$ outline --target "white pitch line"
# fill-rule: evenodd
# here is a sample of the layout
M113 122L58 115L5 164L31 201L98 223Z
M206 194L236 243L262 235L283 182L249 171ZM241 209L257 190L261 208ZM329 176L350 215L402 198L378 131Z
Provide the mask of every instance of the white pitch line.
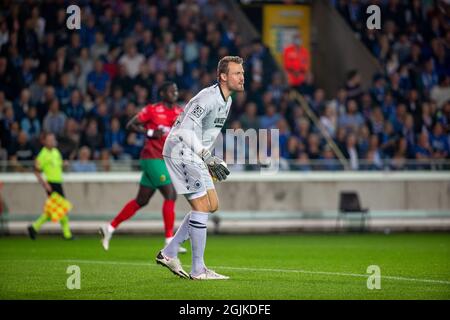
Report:
M212 266L212 268L235 270L258 272L271 272L294 273L315 274L330 275L339 276L362 277L367 278L370 274L361 274L347 273L335 272L315 271L296 269L282 269L260 268L234 267L224 266ZM158 266L153 264L143 263L120 262L114 261L76 260L57 260L63 262L71 262L84 263L101 264L124 265L149 266ZM395 276L383 276L382 274L381 278L386 279L404 281L418 282L431 283L436 283L450 285L450 281L429 279L425 279L411 278Z

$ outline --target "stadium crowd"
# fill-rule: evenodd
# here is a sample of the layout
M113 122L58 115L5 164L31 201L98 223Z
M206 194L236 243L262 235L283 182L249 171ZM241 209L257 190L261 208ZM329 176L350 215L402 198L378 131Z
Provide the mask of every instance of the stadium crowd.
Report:
M280 133L280 152L285 168L293 170L336 170L340 168L335 155L299 104L290 98L288 86L268 50L259 39L246 40L240 35L236 21L219 0L150 1L95 0L78 2L81 9L81 30L69 30L66 25L66 1L48 0L42 2L26 1L4 1L1 6L0 29L0 158L20 167L20 161L32 161L42 145L43 132L55 132L63 158L72 160L71 171L109 171L114 160L137 160L146 137L125 130L125 124L143 107L158 100L158 88L165 81L173 81L179 86L181 106L201 89L215 82L217 60L226 55L239 55L245 60L246 92L235 96L227 128L264 129L278 128ZM324 90L315 85L313 75L310 71L298 88L349 161L353 170L385 169L385 159L392 159L387 166L393 170L412 169L407 163L407 159L449 159L450 83L450 34L448 19L436 6L426 6L419 1L376 1L383 9L383 29L379 31L366 30L362 21L364 6L361 1L331 1L385 68L384 74L374 75L372 87L366 91L362 89L360 76L357 70L351 72L334 99L326 100ZM429 168L428 163L419 168Z

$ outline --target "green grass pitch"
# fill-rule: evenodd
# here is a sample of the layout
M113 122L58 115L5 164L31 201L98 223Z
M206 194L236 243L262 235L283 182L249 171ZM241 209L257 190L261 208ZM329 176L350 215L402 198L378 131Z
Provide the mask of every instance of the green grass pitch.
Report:
M162 243L162 238L155 236L129 236L117 235L112 239L110 251L104 253L97 236L80 236L74 241L65 241L55 236L40 236L35 242L23 237L0 237L0 299L226 299L381 299L450 299L450 234L430 234L397 234L285 235L271 235L227 236L209 235L205 257L208 266L216 271L231 276L229 281L194 281L177 278L166 269L156 264L154 258ZM66 272L69 265L78 265L81 271L81 289L67 290L66 281L69 276ZM368 276L367 269L369 265L379 265L381 273L381 288L372 290L367 289ZM190 253L180 256L186 271L190 270Z

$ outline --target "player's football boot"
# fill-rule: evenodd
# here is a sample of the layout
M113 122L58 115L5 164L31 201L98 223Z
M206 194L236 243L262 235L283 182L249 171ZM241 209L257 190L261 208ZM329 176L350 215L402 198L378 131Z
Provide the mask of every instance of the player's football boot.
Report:
M105 251L108 251L109 247L109 243L111 239L112 235L112 233L108 231L108 227L106 226L102 226L99 228L99 232L102 237L101 242L103 247Z
M187 249L183 247L179 246L178 251L178 253L187 253ZM166 238L165 241L165 245L167 246L173 238L174 237L169 237L171 238Z
M35 240L37 235L37 233L33 226L31 225L29 225L27 229L28 231L29 237L33 240Z
M205 272L202 273L198 275L194 276L191 273L190 278L193 280L226 280L230 277L219 274L214 271L210 269L206 269Z
M157 256L156 259L156 263L161 265L167 268L173 273L178 276L184 278L189 278L189 274L183 269L181 263L178 258L171 258L167 257L160 251Z

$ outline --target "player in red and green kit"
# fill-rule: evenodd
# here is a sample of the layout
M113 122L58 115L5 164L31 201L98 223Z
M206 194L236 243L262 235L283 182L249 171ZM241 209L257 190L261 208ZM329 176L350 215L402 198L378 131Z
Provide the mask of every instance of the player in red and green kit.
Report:
M167 136L173 124L183 109L175 104L178 98L178 90L176 84L172 82L164 82L159 89L159 94L162 100L160 103L146 105L136 116L131 119L127 125L127 129L135 132L145 134L147 139L140 155L140 162L142 173L139 190L136 198L130 200L110 223L109 225L103 226L99 230L102 236L102 245L105 250L109 250L109 242L116 228L124 221L129 219L140 209L147 204L157 189L160 191L164 198L162 212L164 221L166 244L170 242L173 237L173 232L175 217L175 209L176 192L173 186L162 155L163 146ZM186 248L182 248L178 251L182 253L186 252Z

